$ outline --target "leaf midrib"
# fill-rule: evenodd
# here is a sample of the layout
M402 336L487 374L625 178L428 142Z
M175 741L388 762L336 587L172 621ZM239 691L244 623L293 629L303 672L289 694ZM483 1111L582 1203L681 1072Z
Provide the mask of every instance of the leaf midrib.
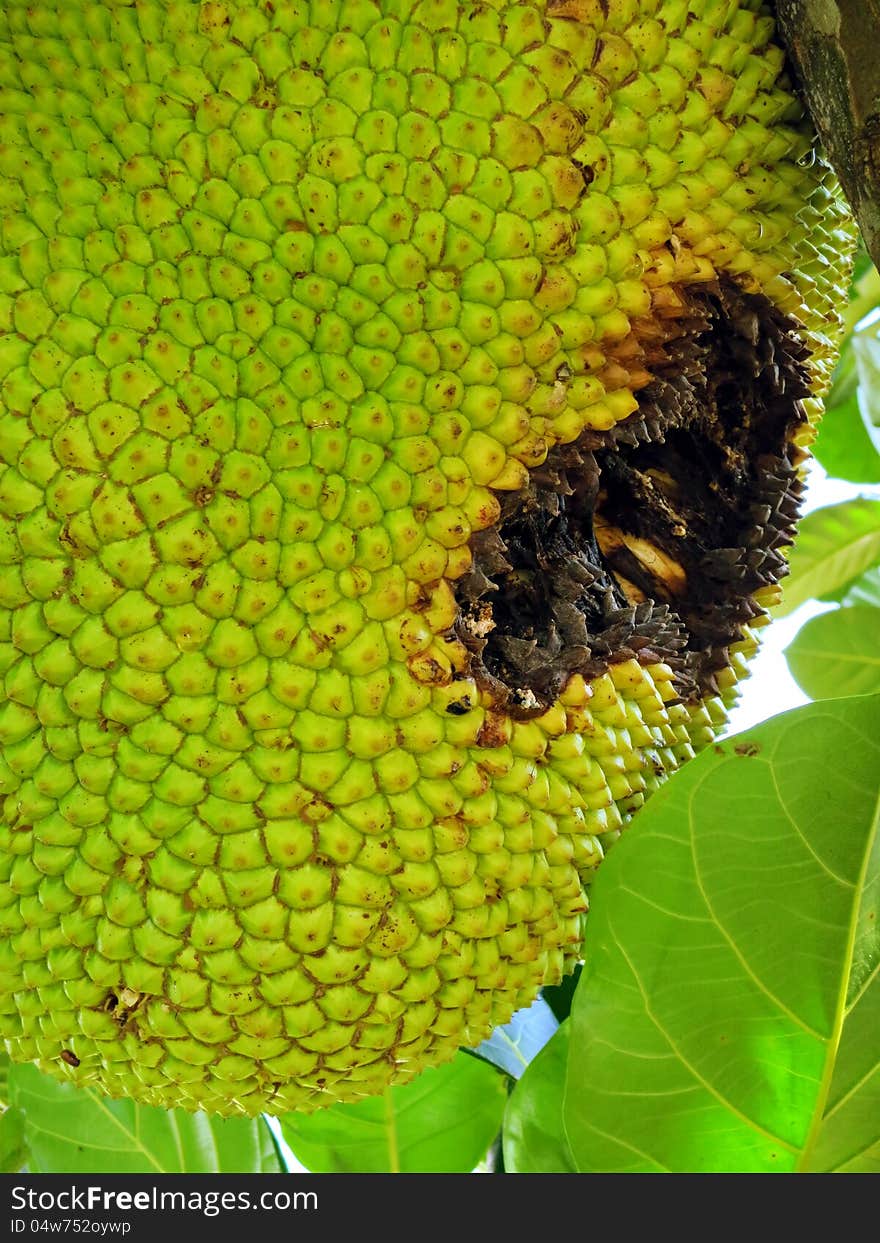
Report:
M132 1141L130 1145L121 1149L90 1143L87 1138L82 1140L83 1146L89 1150L140 1153L153 1165L157 1172L162 1173L168 1172L128 1126L121 1122L117 1116L109 1109L101 1098L90 1089L86 1088L84 1092L94 1103L113 1123L118 1130ZM37 1124L30 1123L37 1132L53 1138L62 1138L67 1144L71 1142L69 1135L57 1136L46 1128Z
M862 901L864 895L866 874L872 857L874 845L880 823L880 790L878 790L873 811L870 833L868 834L858 878L855 886L847 938L846 960L847 968L842 974L831 1037L828 1042L826 1058L811 1127L795 1169L797 1173L805 1173L825 1120L825 1113L845 1022L848 1013L847 1000Z

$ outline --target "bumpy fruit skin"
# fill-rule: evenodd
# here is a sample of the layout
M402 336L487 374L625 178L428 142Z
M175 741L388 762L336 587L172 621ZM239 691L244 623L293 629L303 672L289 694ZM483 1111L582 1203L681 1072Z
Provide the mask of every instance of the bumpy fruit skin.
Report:
M5 1L0 12L0 969L0 1031L12 1056L73 1082L149 1103L234 1114L303 1109L377 1092L478 1042L579 956L587 881L605 846L658 783L712 736L753 639L748 630L717 680L722 696L681 703L668 663L627 658L588 680L576 673L542 714L516 717L479 684L453 625L473 534L498 521L500 496L521 489L552 447L631 417L648 376L638 359L639 324L675 315L682 293L725 274L794 318L811 353L812 418L832 360L848 221L786 81L772 22L759 0L271 0Z

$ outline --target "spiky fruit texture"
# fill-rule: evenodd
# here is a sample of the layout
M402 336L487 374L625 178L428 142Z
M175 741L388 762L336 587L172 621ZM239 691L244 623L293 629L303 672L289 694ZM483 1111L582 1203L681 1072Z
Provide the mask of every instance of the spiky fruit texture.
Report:
M0 1030L13 1057L114 1095L229 1114L299 1109L373 1093L478 1042L578 958L587 879L623 823L663 778L711 737L782 567L797 494L797 468L831 363L850 227L786 79L772 21L760 0L480 0L5 0L0 13L0 613L2 848L0 859Z

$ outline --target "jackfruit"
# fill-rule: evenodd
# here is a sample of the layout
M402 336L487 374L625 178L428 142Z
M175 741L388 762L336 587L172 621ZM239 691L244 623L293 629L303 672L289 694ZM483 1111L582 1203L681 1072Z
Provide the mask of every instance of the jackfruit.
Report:
M303 1109L378 1092L478 1042L579 958L590 875L623 825L662 780L716 733L781 577L797 511L800 470L833 360L853 227L790 85L767 5L756 0L5 0L0 13L0 789L0 1034L13 1058L117 1097L228 1114Z

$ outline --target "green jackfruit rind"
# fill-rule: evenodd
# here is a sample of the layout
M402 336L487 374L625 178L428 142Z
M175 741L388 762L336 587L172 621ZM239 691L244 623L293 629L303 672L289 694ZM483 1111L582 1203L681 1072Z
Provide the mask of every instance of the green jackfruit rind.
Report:
M828 379L851 226L787 83L771 20L758 0L551 0L538 6L444 0L84 3L11 0L0 13L0 724L0 1030L12 1057L118 1096L227 1113L279 1112L377 1092L480 1040L578 956L586 904L583 883L622 824L661 780L715 733L722 703L680 704L668 665L621 662L587 685L577 675L543 716L514 722L477 686L451 630L472 534L498 519L497 492L518 489L554 444L613 427L638 407L640 323L673 310L682 291L726 273L797 320L811 349L816 398ZM718 682L727 698L753 641L748 633Z

